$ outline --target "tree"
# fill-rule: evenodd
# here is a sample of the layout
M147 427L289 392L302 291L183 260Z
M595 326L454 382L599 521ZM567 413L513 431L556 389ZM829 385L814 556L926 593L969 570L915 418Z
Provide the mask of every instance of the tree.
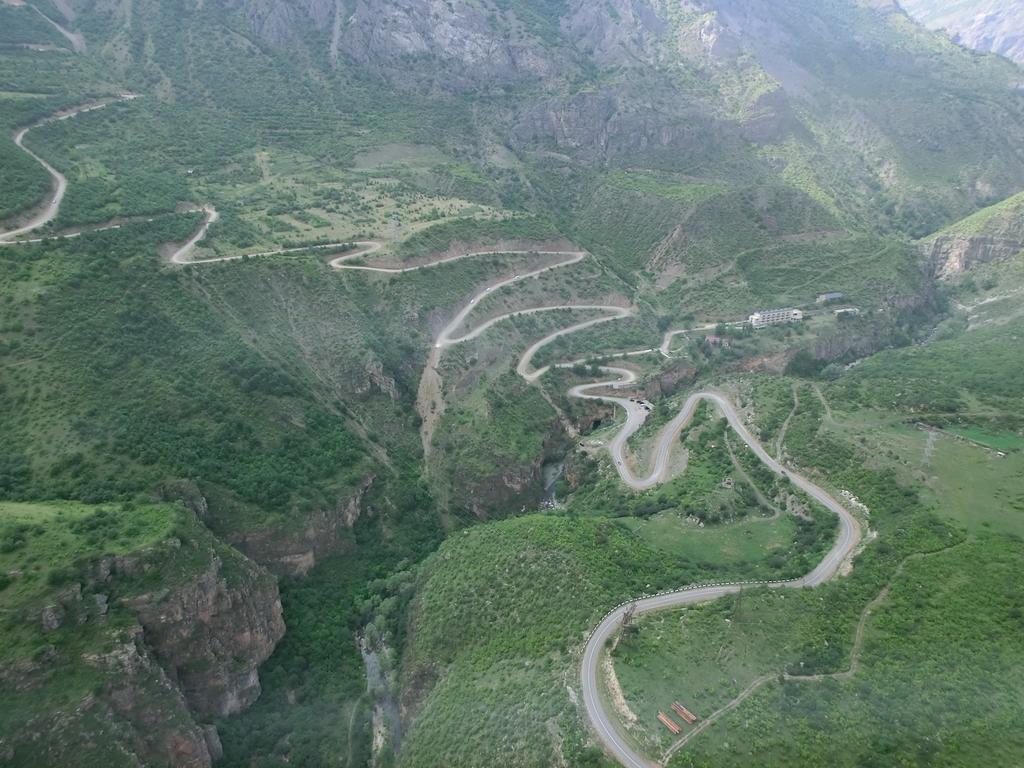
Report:
M621 623L622 629L624 635L631 635L636 633L637 629L636 625L634 623L634 616L636 608L636 603L631 603L625 610L623 614Z

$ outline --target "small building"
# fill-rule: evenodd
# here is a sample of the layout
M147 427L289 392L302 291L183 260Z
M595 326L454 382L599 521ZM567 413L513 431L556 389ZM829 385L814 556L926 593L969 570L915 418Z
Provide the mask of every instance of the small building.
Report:
M844 308L835 309L833 312L837 317L842 316L855 316L860 314L860 309L855 307L842 307Z
M729 338L713 334L709 334L703 339L707 344L714 347L728 348L732 346L732 342Z
M844 294L841 292L827 292L819 295L816 300L817 305L821 305L835 301L839 301L844 298Z
M793 308L778 308L780 309L761 310L750 315L748 319L751 326L755 329L759 329L774 325L803 321L803 314L801 310Z

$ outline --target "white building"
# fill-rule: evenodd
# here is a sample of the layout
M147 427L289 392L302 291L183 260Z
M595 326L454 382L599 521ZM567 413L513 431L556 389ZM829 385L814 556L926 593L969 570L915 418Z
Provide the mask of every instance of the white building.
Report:
M755 329L759 329L774 325L786 323L803 321L803 311L792 308L781 308L779 309L763 310L756 312L749 316L748 320L751 326Z

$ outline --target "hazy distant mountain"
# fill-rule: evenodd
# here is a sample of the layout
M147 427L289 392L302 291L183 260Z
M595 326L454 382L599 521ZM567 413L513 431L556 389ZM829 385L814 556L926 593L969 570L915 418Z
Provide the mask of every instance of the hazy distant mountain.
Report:
M957 41L969 47L982 51L999 53L1024 65L1024 0L960 0L952 2L948 0L903 0L902 4L907 12L929 27L935 29L944 29Z

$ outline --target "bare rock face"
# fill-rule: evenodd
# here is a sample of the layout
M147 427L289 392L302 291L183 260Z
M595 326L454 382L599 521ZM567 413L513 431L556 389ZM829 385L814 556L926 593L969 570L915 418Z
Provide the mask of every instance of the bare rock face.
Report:
M601 64L617 66L631 66L654 63L658 58L657 39L665 33L668 24L648 0L611 0L605 3L595 3L590 0L577 0L561 22L561 30L582 52Z
M1024 65L1024 0L966 0L952 4L946 0L901 0L901 4L908 13L932 29L943 30L958 43L977 50L1001 54Z
M99 699L87 702L89 708L110 710L112 714L130 723L129 733L132 752L140 758L140 764L165 764L190 768L209 768L214 763L207 743L206 730L195 724L191 717L184 697L146 647L143 628L137 625L120 632L112 649L102 654L88 657L88 663L103 670L111 683Z
M333 19L338 4L333 0L269 0L269 2L255 2L245 4L245 13L256 34L261 38L275 45L282 46L294 41L302 28L310 24L321 30L326 29Z
M101 764L97 761L109 757L111 741L124 759L122 764L166 768L210 768L214 760L209 743L219 743L214 726L201 727L195 723L179 688L169 678L146 643L141 625L129 624L112 631L101 646L77 658L51 645L32 660L0 668L0 684L6 692L21 692L55 686L67 691L61 680L69 665L78 662L98 673L104 682L70 707L36 710L14 731L0 734L0 764L67 766Z
M213 762L220 760L223 756L224 752L222 744L218 733L216 727L211 725L203 726L203 736L208 751Z
M414 87L424 90L462 91L474 88L536 80L559 72L565 66L557 49L541 45L513 15L490 3L464 0L229 0L242 14L259 38L277 47L308 51L315 58L325 57L335 67L349 60L401 87ZM311 28L325 34L327 46L308 49ZM430 66L416 66L417 60Z
M280 575L305 575L315 564L320 557L346 550L350 541L349 533L361 515L363 507L363 499L376 479L372 475L365 478L350 497L339 500L333 508L323 509L306 517L304 527L299 531L290 531L286 534L275 528L242 534L230 542L248 557Z
M535 508L540 498L543 459L539 457L533 461L508 467L498 475L484 483L470 484L467 493L470 511L480 520L486 520L490 518L494 510L519 508L523 510Z
M473 0L234 0L259 38L279 47L305 47L303 31L312 28L328 34L327 57L333 65L349 60L399 86L450 92L547 80L577 70L579 54L601 65L628 66L654 63L665 55L658 44L668 27L662 13L651 0L609 0L605 3L573 0L560 17L542 19L530 12L519 15L501 3Z
M524 149L532 145L551 146L560 150L575 152L599 161L646 151L670 150L698 152L705 143L729 133L729 128L700 113L670 115L662 109L663 102L654 94L646 101L634 92L624 93L612 87L600 91L579 93L567 98L543 100L524 113L512 130L512 143Z
M617 412L614 405L602 403L593 405L583 412L581 416L577 418L576 426L581 434L585 434L590 432L597 428L603 421L615 419Z
M50 632L58 629L62 626L64 619L64 611L62 607L58 605L48 605L41 611L41 623L44 630Z
M356 394L365 394L375 389L386 395L395 403L399 397L397 381L385 373L383 365L380 360L373 359L368 361L364 364L363 371L364 377L362 381L357 382L353 389Z
M977 265L1009 259L1024 251L1024 242L1013 238L1004 238L988 236L962 237L957 236L940 236L932 243L927 256L929 268L934 275L941 278L947 278L961 274Z
M268 658L285 631L276 579L261 567L215 539L205 527L183 511L177 529L180 537L166 538L126 555L106 555L79 566L79 580L12 615L14 619L42 627L41 637L53 642L28 658L0 666L0 689L13 694L29 691L52 697L55 706L29 711L12 733L0 733L0 763L6 749L18 765L92 765L112 747L126 756L126 764L164 768L209 768L222 752L215 726L201 724L215 717L236 713L253 703L260 693L258 666ZM89 668L83 679L97 681L90 687L77 687L67 680L83 677L83 668ZM89 639L85 644L65 642L71 637Z
M180 686L191 709L200 716L224 716L237 713L252 704L261 693L257 667L269 657L285 630L276 582L271 576L240 556L232 554L231 578L225 574L225 565L220 555L215 555L205 571L181 585L157 594L140 595L125 601L137 614L146 637L169 676Z
M643 399L653 400L674 394L684 386L692 382L696 378L697 372L691 365L678 365L660 374L653 379L643 388Z
M464 0L401 0L397 2L382 2L378 0L356 0L354 11L338 29L337 50L361 65L367 65L399 84L411 84L422 74L413 63L418 59L442 65L444 82L441 86L444 90L465 90L481 84L503 84L546 77L557 71L559 66L545 50L510 22L511 28L503 30L498 15L485 5Z

